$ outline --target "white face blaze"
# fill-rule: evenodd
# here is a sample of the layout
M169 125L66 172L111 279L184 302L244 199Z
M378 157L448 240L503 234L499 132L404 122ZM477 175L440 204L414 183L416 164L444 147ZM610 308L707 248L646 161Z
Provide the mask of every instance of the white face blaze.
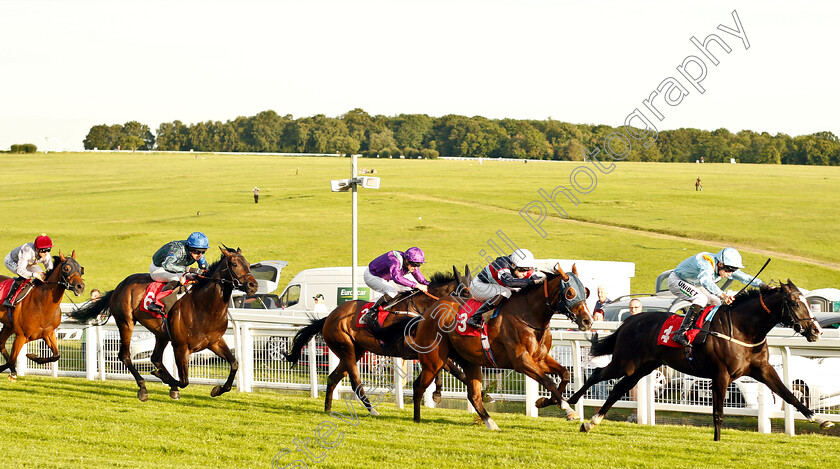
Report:
M817 332L817 336L820 337L822 334L822 328L816 320L811 310L809 305L805 299L803 295L799 294L797 296L797 300L800 304L807 312L812 321Z

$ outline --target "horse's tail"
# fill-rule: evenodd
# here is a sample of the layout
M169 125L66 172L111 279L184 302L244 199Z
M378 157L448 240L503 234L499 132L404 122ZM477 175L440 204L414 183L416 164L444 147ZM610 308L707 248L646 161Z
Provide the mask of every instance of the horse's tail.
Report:
M90 302L85 306L77 310L67 313L69 317L79 322L86 323L90 321L91 319L99 317L104 311L108 310L111 298L114 292L114 290L107 292L97 301Z
M287 354L284 353L286 360L290 362L293 366L297 364L300 359L303 347L306 346L310 339L316 335L321 333L325 322L327 318L326 317L319 319L311 318L310 324L298 331L294 338L291 351Z
M612 354L615 348L617 337L617 331L607 336L600 339L597 332L593 335L590 341L592 345L591 347L590 354L594 357Z

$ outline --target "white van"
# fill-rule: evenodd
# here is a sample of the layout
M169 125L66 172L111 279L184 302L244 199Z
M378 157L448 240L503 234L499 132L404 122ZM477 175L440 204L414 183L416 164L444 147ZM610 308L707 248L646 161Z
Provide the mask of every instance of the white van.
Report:
M259 309L274 309L279 308L280 304L279 298L273 292L277 289L283 268L287 266L289 262L277 260L263 261L250 265L251 273L257 281L258 285L258 289L255 295L246 297L244 292L235 289L231 298L230 306L236 308Z
M294 276L279 297L279 306L284 312L311 311L314 307L314 297L319 294L323 294L328 311L331 311L344 302L352 299L352 286L351 267L328 267L308 269L302 271ZM381 296L365 284L363 277L366 266L358 266L356 270L356 278L357 298L371 301Z

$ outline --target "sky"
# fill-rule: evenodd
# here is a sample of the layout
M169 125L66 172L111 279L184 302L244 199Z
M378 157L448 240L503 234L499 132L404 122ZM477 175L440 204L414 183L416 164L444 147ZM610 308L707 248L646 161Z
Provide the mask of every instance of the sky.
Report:
M495 118L533 119L619 126L636 107L644 111L658 130L682 128L749 130L798 135L827 130L840 135L840 95L837 91L840 2L718 1L674 2L491 0L407 1L341 0L267 1L104 0L94 1L0 0L0 150L16 143L33 143L43 150L79 150L91 126L139 121L155 131L162 122L225 121L270 110L297 118L319 114L335 117L359 107L372 115L425 114L437 117L449 114ZM681 80L688 93L672 106L651 95L669 76ZM707 67L697 90L676 69L693 55ZM715 66L691 41L692 36L701 42L714 33L731 49L728 54L715 44L707 46L719 63ZM736 31L735 10L745 39L718 29L719 24ZM647 99L662 113L656 121L642 102ZM699 77L700 64L688 63L685 72Z

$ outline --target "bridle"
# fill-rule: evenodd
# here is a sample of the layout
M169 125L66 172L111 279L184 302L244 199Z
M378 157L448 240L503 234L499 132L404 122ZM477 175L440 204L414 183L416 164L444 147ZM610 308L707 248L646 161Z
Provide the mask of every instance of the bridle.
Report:
M84 281L82 277L84 274L84 267L81 266L76 262L78 269L72 268L74 267L67 262L73 258L68 256L56 267L60 273L60 281L46 281L41 283L55 283L62 287L65 290L73 290L74 286L70 282L74 276L78 276L82 282ZM61 266L69 266L71 270L66 275Z
M243 287L247 282L243 282L243 278L251 276L250 268L246 262L242 262L246 270L242 275L236 276L230 266L230 256L223 256L222 263L223 263L222 267L218 270L219 278L200 276L203 278L216 282L224 284L230 284L235 289L242 291L247 290ZM229 278L222 278L223 272L227 272Z
M577 318L572 309L585 300L585 290L581 282L570 274L570 281L565 281L560 277L560 284L555 291L557 296L556 307L553 306L548 292L548 280L543 282L544 288L543 287L546 308L552 315L557 314L562 312L570 320L574 322ZM567 298L570 288L576 294L571 298ZM572 279L575 279L578 284L578 288L574 289ZM561 310L561 303L564 310ZM555 296L553 292L551 296Z
M781 321L783 325L791 326L796 333L804 334L803 331L810 327L817 320L809 314L807 318L796 318L793 313L794 306L804 301L796 298L789 298L795 295L794 293L782 292L784 295L782 309ZM761 293L758 294L762 305L767 312L770 312L764 303ZM807 324L800 324L803 322L807 322Z

